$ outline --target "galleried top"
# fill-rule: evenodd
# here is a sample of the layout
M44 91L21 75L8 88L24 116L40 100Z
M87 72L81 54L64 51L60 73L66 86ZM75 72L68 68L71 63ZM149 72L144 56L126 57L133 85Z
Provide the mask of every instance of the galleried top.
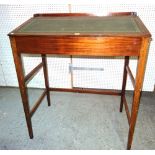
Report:
M51 16L53 17L34 17L29 20L10 33L9 35L99 35L114 36L118 35L123 36L121 35L129 36L133 36L150 35L146 28L139 18L140 17L134 16L55 16L57 17Z

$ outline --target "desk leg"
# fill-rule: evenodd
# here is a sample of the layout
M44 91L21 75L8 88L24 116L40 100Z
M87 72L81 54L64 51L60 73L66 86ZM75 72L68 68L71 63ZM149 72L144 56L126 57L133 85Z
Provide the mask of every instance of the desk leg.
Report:
M129 56L125 56L124 68L123 79L122 89L121 93L121 97L120 108L120 112L122 112L123 108L123 99L125 95L125 91L127 79L127 73L126 66L128 66L129 62Z
M50 103L50 95L49 86L48 73L47 60L46 55L44 54L41 55L42 57L43 69L45 82L46 92L47 96L48 106L52 105Z
M11 44L13 53L14 61L16 69L17 75L20 91L23 104L23 106L25 114L27 125L29 133L29 136L32 140L33 136L33 133L31 120L30 109L28 99L27 89L25 84L24 77L24 71L23 71L24 69L22 63L22 61L21 54L18 53L16 45L16 42L14 38L11 38Z
M146 65L147 57L149 42L150 39L148 38L143 38L142 43L141 49L140 51L140 55L138 60L137 69L135 85L135 87L133 99L131 114L130 124L129 126L128 141L127 148L128 150L131 149L132 142L133 140L133 136L135 128L138 112L139 108L140 98L141 91L144 77L145 69Z

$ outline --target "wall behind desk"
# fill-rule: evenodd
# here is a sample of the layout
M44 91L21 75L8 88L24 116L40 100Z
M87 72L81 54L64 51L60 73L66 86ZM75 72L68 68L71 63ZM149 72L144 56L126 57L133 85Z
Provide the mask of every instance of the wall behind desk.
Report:
M106 14L106 12L127 12L125 11L136 12L138 14L152 34L153 41L151 43L148 59L146 70L143 91L151 91L154 89L155 79L155 51L154 53L155 45L154 39L155 35L155 29L154 25L155 17L155 12L154 5L148 4L106 4L100 4L80 5L70 4L72 5L64 4L40 4L8 5L0 5L0 69L0 86L18 86L14 63L11 49L9 39L7 35L10 31L18 26L22 23L29 18L33 16L34 13L55 13L82 12L87 12L96 14L101 15ZM122 81L122 75L124 62L122 58L117 59L113 58L104 59L102 58L93 59L88 57L87 58L73 57L72 64L76 67L88 67L103 68L105 71L101 71L79 70L73 71L73 83L71 81L71 75L69 71L69 63L71 63L70 57L57 56L51 57L51 55L48 59L49 73L50 87L57 87L70 88L72 84L75 87L94 88L117 89L121 89ZM41 61L41 57L28 57L24 56L25 68L25 72L27 73L33 68ZM43 74L42 69L27 86L32 87L43 88L44 86ZM135 76L136 70L136 60L134 57L130 62L131 68ZM128 77L127 89L132 90L133 88L129 78Z

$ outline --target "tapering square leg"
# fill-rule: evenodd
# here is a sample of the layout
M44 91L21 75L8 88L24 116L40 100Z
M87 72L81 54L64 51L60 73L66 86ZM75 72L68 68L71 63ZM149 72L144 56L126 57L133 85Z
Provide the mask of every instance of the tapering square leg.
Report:
M139 108L141 92L143 83L144 76L146 64L148 52L148 48L150 40L149 38L143 38L140 52L140 55L138 59L137 70L135 83L135 87L133 99L132 105L131 116L129 127L128 139L127 148L128 150L132 148L131 147L133 139L134 132L137 118Z
M24 79L24 70L22 62L21 54L18 51L16 46L16 42L14 38L12 36L11 41L11 45L13 53L14 60L15 64L15 68L16 68L17 75L19 86L20 91L23 105L24 110L25 114L25 116L27 124L29 135L29 136L32 140L33 136L33 132L31 118L29 105L28 98L27 90Z
M42 57L43 68L45 83L47 98L48 106L50 106L51 105L50 100L50 96L49 85L48 72L47 59L46 55L44 54L41 55Z
M125 94L125 91L127 79L127 73L126 66L128 66L129 62L129 56L125 56L124 68L123 79L122 87L121 96L120 108L120 112L122 112L123 108L123 98Z

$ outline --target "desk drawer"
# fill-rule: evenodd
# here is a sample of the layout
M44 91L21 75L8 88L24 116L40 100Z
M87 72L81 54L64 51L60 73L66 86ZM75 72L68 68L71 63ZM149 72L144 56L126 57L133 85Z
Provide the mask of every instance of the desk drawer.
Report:
M16 36L16 40L18 51L24 53L30 53L51 54L57 54L68 55L97 56L127 56L125 55L132 56L138 56L139 54L141 43L141 38L139 37L102 37L98 36L94 37L76 36L51 36L53 37L47 36L20 36Z

